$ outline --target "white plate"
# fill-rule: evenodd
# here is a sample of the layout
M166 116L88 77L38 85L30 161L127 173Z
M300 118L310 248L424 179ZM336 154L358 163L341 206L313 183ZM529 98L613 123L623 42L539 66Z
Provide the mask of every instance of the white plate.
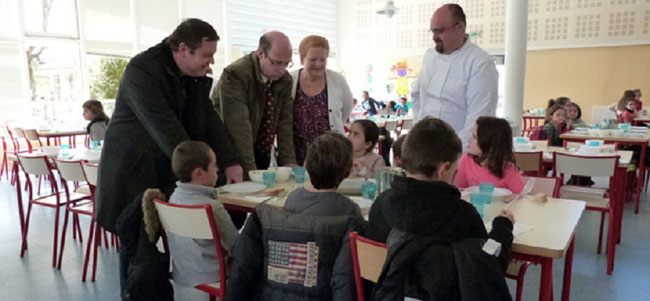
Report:
M513 193L508 189L504 188L494 187L493 197L502 198L506 196L510 195ZM465 189L465 191L471 194L472 193L478 193L479 191L479 187L477 186L473 186Z
M230 184L223 186L223 190L227 192L245 194L249 194L258 192L263 190L266 189L266 186L262 184L258 183L250 182L239 182L241 183Z

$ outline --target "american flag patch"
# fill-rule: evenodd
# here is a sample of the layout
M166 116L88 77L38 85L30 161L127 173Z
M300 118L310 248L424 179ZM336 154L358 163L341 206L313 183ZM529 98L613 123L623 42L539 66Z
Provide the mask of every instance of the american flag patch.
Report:
M272 281L285 284L293 283L294 284L300 284L306 287L313 287L317 285L318 254L319 248L315 242L309 242L305 244L273 241L269 240L268 243L269 251L267 271L267 278Z

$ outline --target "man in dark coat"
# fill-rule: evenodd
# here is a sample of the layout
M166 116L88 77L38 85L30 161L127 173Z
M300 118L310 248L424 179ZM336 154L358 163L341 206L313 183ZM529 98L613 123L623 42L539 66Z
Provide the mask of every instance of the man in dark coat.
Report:
M182 22L170 36L157 45L137 55L129 62L121 81L111 122L107 130L100 163L96 196L96 218L100 225L111 232L116 232L118 218L131 202L139 202L146 188L158 188L168 197L173 191L176 180L171 169L171 158L174 148L183 141L194 140L206 142L216 154L220 171L224 170L228 182L241 182L243 172L234 149L222 123L212 106L209 96L212 80L206 76L213 59L219 37L211 25L198 19L189 19ZM121 285L125 280L128 263L134 252L128 248L120 248L120 273ZM132 232L141 230L128 228L121 231ZM122 217L122 221L132 217Z

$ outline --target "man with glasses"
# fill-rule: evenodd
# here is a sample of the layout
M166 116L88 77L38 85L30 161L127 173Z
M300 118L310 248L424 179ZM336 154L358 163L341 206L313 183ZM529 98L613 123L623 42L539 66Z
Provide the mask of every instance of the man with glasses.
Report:
M421 71L411 94L415 121L431 116L441 119L450 124L457 133L466 148L476 120L481 116L495 116L498 97L497 90L498 76L494 62L486 52L471 42L465 32L466 26L466 18L462 8L456 4L446 4L435 11L431 19L430 28L436 48L430 48L424 55Z
M212 98L216 110L222 118L238 152L241 164L245 171L244 176L248 175L248 171L258 169L265 169L269 167L272 146L277 137L279 155L278 160L279 165L294 166L296 162L293 138L293 106L291 94L292 80L286 69L292 66L292 49L288 37L279 31L273 31L265 34L260 38L258 49L232 63L224 69L217 86L213 91Z

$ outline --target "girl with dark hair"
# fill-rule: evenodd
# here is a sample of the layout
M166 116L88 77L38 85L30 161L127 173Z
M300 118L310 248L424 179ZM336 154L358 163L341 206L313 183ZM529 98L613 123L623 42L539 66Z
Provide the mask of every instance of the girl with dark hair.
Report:
M82 106L83 110L83 117L90 122L87 127L87 132L90 136L91 141L99 141L104 140L105 133L110 119L105 113L101 102L94 99L92 99L85 102Z
M567 119L572 121L572 127L575 128L585 128L589 126L581 119L582 114L580 106L576 103L572 103L567 106Z
M375 172L378 168L386 166L384 158L383 157L372 152L379 139L379 129L373 121L367 120L356 120L351 126L348 138L352 143L353 149L353 168L352 175L362 177L373 177Z
M458 172L456 176L455 183L458 188L464 188L472 186L476 186L480 183L492 183L497 187L507 188L514 193L520 193L524 187L524 183L515 163L515 158L512 149L512 130L506 119L484 116L478 118L469 142L467 153L462 156L458 164Z

